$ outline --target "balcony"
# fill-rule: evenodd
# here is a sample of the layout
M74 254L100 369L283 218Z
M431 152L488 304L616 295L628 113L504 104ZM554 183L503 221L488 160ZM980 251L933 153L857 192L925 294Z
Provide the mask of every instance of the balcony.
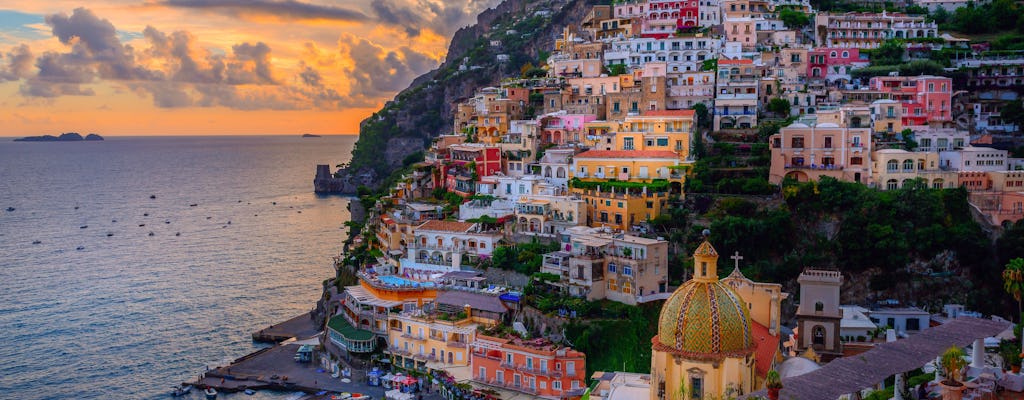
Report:
M400 336L403 338L414 340L421 341L425 340L424 336L420 335L416 335L405 333L404 333Z
M757 112L752 110L743 111L741 110L715 110L716 115L727 116L741 116L746 115L750 116L757 115Z
M840 171L844 170L844 166L830 165L819 165L815 164L805 165L793 165L787 164L784 169L791 169L798 170L802 169L809 170L832 171Z
M452 348L460 348L465 349L469 345L465 342L457 341L448 341L447 343L447 347Z

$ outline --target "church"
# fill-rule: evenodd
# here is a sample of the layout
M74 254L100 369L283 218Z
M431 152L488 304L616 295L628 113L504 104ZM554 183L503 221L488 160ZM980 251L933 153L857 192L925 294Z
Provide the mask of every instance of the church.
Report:
M739 270L739 253L731 257L736 262L732 274L720 280L717 273L718 253L707 239L709 232L705 230L705 239L693 254L694 270L691 279L678 288L665 302L660 313L657 334L652 340L652 362L650 374L596 372L593 378L599 381L598 389L590 397L605 400L648 398L652 400L674 400L724 398L746 394L761 388L765 376L779 356L781 303L787 297L779 284L759 283L746 278Z

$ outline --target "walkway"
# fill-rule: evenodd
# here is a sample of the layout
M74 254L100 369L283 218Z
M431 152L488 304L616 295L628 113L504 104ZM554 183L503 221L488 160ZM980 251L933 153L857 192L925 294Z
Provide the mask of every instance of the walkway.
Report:
M259 342L280 342L288 339L295 338L299 340L306 339L316 335L321 332L321 327L317 326L312 318L310 313L305 313L284 322L270 326L252 334L253 340Z
M876 385L891 376L913 370L935 359L951 346L966 346L976 340L996 335L1008 328L1008 323L969 317L961 317L948 323L927 329L906 339L882 344L860 355L836 359L818 370L799 376L783 379L783 388L780 393L780 399L836 399L845 394L853 393ZM750 394L746 397L766 396L766 392L762 390Z

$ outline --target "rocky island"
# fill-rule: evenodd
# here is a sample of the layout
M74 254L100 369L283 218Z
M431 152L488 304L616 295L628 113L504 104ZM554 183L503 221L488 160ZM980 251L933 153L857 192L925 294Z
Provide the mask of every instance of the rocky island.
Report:
M36 142L64 142L87 141L104 141L103 137L95 133L91 133L84 137L78 133L74 132L67 133L64 133L59 136L48 135L36 136L32 136L16 139L13 141Z
M322 137L319 135L307 133L302 135L303 138L317 138Z

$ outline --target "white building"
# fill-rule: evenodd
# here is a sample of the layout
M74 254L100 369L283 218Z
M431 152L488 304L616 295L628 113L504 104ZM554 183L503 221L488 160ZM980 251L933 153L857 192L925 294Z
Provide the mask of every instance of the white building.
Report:
M930 315L929 313L918 308L912 307L907 307L903 308L884 308L870 311L868 318L878 326L894 328L897 333L902 335L912 333L917 333L929 327Z
M960 171L985 172L1000 171L1004 171L1008 169L1007 157L1009 153L1005 150L1001 150L983 147L977 147L969 146L959 150L940 152L940 165L945 169L950 169Z
M857 341L861 338L869 342L877 326L868 316L869 310L859 306L849 305L842 305L840 308L842 312L842 318L840 324L840 336L845 341Z
M498 232L482 232L479 224L464 222L430 220L415 228L413 242L407 244L406 257L400 261L401 274L411 269L421 273L425 271L442 273L461 270L462 255L469 255L473 257L490 256L501 236Z
M717 58L722 46L721 38L692 36L690 37L671 37L663 39L649 38L619 38L609 41L607 49L604 54L604 65L622 64L632 68L642 68L645 63L654 62L667 62L667 73L671 74L676 72L699 71L704 60Z
M963 131L950 128L930 128L923 126L926 129L914 130L914 138L918 145L915 151L924 152L933 152L952 151L963 148L969 143L970 135L968 131Z

